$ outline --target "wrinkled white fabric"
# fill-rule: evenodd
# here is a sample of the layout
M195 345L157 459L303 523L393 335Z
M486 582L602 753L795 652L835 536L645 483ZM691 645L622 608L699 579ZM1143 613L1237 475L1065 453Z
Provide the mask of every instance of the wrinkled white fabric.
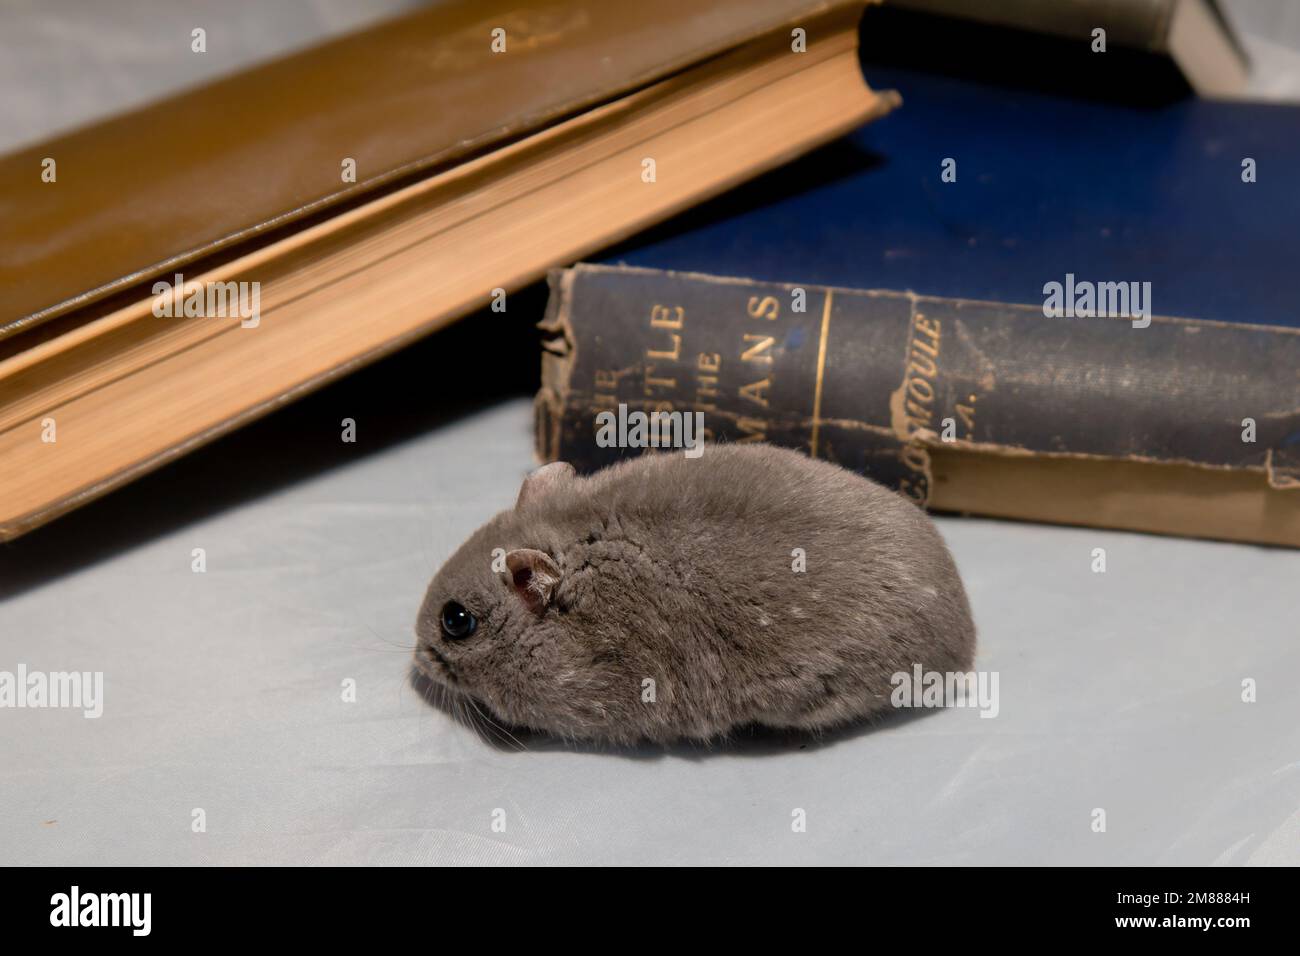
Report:
M610 755L532 741L527 752L494 748L423 701L405 680L414 617L431 571L478 525L513 500L521 477L532 467L530 406L522 399L496 406L407 442L230 508L13 596L0 607L0 668L105 671L104 714L91 720L72 710L0 709L0 863L813 863L1300 863L1300 697L1292 688L1300 657L1295 615L1300 554L1246 546L959 518L939 522L966 580L980 632L979 668L999 672L1000 714L985 720L974 710L934 711L816 742L757 739L722 748ZM1258 702L1242 703L1241 681L1258 681ZM1090 570L1096 547L1107 549L1107 573ZM205 548L207 573L191 571L193 548ZM1095 808L1106 810L1106 832L1092 831ZM342 700L345 680L356 681L356 703ZM205 815L206 832L192 832L195 808ZM796 810L804 810L807 832L795 832Z

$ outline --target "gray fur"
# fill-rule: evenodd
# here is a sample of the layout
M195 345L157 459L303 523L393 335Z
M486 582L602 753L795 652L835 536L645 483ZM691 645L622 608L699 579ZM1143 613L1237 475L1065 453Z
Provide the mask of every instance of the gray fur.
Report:
M923 671L966 671L972 664L976 637L966 595L944 541L922 510L885 488L832 464L770 445L709 445L702 458L688 459L679 452L644 455L583 478L565 464L550 464L526 479L515 509L500 513L472 536L433 578L417 621L416 666L435 681L478 700L505 722L573 738L625 744L641 741L707 740L749 724L819 730L890 710L891 676L921 663ZM449 640L440 629L441 609L449 600L462 604L479 618L478 630L466 640ZM507 572L493 572L493 549L509 551ZM806 551L807 573L792 571L794 548ZM645 679L654 680L655 701L642 700Z

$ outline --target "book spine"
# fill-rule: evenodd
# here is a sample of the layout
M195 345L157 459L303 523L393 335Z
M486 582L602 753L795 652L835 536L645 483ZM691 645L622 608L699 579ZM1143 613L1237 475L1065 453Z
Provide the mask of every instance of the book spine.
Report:
M551 274L552 294L544 322L543 385L537 399L538 451L544 460L564 459L590 471L642 450L598 443L596 416L602 412L703 412L705 441L766 442L792 447L863 473L926 505L933 495L932 452L947 447L1004 456L1038 456L1160 463L1256 473L1274 489L1290 489L1300 506L1300 335L1297 330L1170 318L1049 317L1041 307L938 298L905 293L798 286L619 267L583 266Z
M1180 0L1130 0L1122 4L1106 0L1055 0L1045 3L1040 0L1008 0L995 4L977 4L964 0L894 0L892 5L911 11L954 18L963 18L1004 27L1087 40L1095 27L1105 28L1109 42L1140 49L1165 51L1174 5Z

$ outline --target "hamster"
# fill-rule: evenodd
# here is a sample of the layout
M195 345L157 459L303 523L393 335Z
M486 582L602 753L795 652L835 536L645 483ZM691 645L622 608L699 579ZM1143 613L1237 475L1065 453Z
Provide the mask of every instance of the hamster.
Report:
M470 537L432 578L417 619L416 668L452 693L467 695L509 725L613 745L714 739L745 725L818 731L888 711L896 672L969 670L976 638L968 600L949 551L927 515L904 497L836 465L767 444L711 445L698 459L664 451L630 459L583 478L564 462L546 465L525 479L514 508L497 515Z

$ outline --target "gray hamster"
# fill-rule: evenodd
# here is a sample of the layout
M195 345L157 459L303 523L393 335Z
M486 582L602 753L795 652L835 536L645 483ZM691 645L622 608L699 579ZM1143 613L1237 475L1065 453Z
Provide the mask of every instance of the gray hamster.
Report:
M417 619L416 667L435 682L473 699L509 725L613 744L713 739L745 725L821 730L890 710L891 676L920 664L923 671L967 671L974 657L975 633L967 597L947 548L927 515L902 496L833 464L771 445L710 445L699 459L666 452L635 457L583 478L564 462L546 465L525 479L514 508L497 515L470 537L433 577Z

